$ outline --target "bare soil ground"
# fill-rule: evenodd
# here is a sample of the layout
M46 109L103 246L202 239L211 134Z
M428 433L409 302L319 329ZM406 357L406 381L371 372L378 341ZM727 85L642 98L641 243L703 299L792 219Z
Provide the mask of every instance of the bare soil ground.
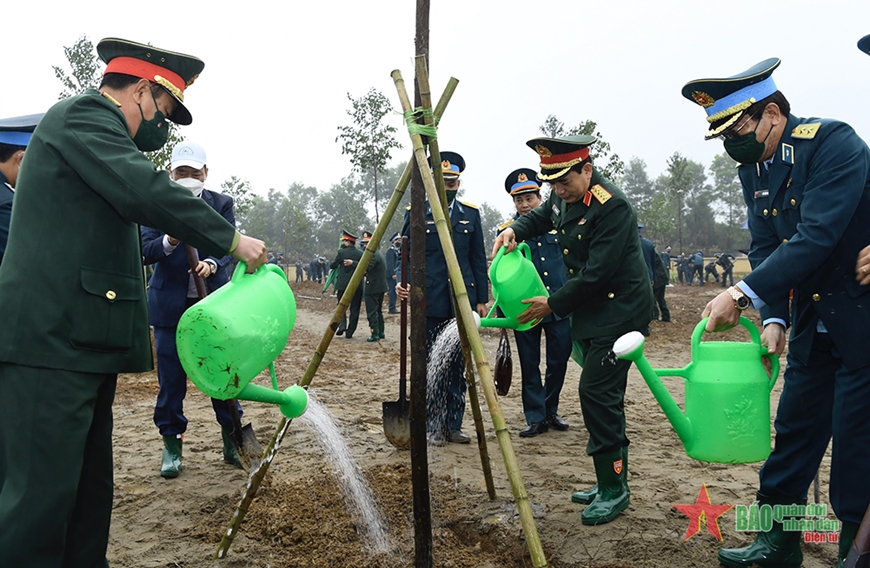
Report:
M358 534L359 520L349 513L332 472L309 430L294 423L226 559L217 563L211 558L244 489L247 474L222 462L219 429L207 398L190 386L184 409L190 421L184 444L184 472L175 480L163 480L158 474L162 444L151 417L158 388L156 373L120 376L115 406L115 501L108 558L112 567L413 567L414 544L409 452L394 449L383 436L381 403L398 399L398 316L387 316L386 340L370 344L363 313L360 328L352 340L335 337L309 390L332 412L377 497L394 551L391 555L375 555ZM516 360L514 385L508 396L500 398L548 561L555 568L717 566L716 553L721 546L744 546L754 536L736 531L733 508L718 520L725 542L719 542L706 529L684 542L688 521L673 505L694 503L704 482L713 504L751 504L757 488L759 464L729 465L698 462L689 458L640 375L632 367L626 400L630 453L631 507L612 523L592 528L580 524L581 506L570 502L570 492L591 486L595 479L577 394L580 369L571 362L559 409L572 428L524 440L516 435L524 425ZM434 565L441 567L532 567L488 410L483 408L497 499L488 500L477 448L473 445L451 445L430 450L431 497L434 532ZM705 303L723 289L712 285L667 288L673 323L654 323L644 352L654 367L682 367L689 363L689 340ZM335 296L319 295L319 285L307 283L294 286L299 307L296 328L276 366L282 388L299 380L323 334L335 305ZM247 402L244 412L264 444L281 417L275 407ZM804 544L805 567L833 566L836 561L836 544ZM821 503L826 503L830 460L826 457L821 467ZM492 363L499 335L484 329L483 340ZM681 404L682 381L674 378L667 384ZM748 341L746 331L714 338ZM474 431L470 407L465 418L465 431ZM774 409L781 390L781 379L772 393ZM269 384L265 374L257 382Z

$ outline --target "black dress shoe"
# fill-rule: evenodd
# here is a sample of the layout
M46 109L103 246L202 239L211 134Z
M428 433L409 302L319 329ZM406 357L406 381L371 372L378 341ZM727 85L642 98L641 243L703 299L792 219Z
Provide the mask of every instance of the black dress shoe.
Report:
M547 417L547 423L555 429L561 431L565 431L569 429L569 424L561 417L557 414L553 414Z
M519 437L534 437L547 432L549 428L547 422L542 422L538 423L534 423L530 424L525 428L519 432Z
M464 433L459 429L455 429L449 431L447 435L447 440L453 443L466 444L470 443L470 437Z

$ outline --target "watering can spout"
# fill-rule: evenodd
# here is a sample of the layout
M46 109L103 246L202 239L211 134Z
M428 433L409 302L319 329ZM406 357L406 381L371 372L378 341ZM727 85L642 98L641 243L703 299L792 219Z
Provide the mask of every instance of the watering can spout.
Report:
M498 317L492 317L488 316L482 319L476 312L473 312L475 323L478 329L483 328L517 329L518 325L516 318ZM493 308L494 311L495 306Z
M615 343L613 349L614 354L620 359L633 361L638 369L687 451L691 449L693 434L692 424L676 403L671 395L663 384L659 376L643 355L643 348L645 341L644 335L637 331L632 331L620 337Z
M302 415L305 411L308 405L309 397L306 390L298 385L294 385L284 390L283 392L262 386L249 383L239 393L237 398L244 400L249 400L274 404L278 405L282 414L289 419L294 419Z

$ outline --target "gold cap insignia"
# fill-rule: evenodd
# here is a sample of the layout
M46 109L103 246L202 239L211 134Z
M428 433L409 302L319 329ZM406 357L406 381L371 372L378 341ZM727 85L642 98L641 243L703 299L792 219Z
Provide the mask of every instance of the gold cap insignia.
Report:
M525 173L520 173L518 177L518 182L524 182L528 181L528 178Z
M695 102L704 108L708 108L715 103L715 99L706 93L698 91L694 91L692 94L692 98L693 98Z
M536 145L535 150L541 157L548 158L552 156L552 152L547 148L543 146L540 145Z
M449 160L445 160L443 161L442 162L442 171L447 172L451 171L451 164Z

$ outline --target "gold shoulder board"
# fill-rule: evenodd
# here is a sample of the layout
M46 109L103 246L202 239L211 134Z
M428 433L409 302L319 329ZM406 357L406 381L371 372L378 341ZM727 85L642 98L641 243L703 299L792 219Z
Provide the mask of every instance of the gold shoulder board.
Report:
M497 230L501 231L507 228L512 224L513 220L514 219L510 219L508 220L497 227Z
M600 185L595 185L589 190L592 194L602 205L606 203L613 195Z
M791 134L791 138L802 139L813 139L817 133L822 123L813 123L811 124L803 124L794 128Z
M461 204L465 206L467 206L476 210L479 209L477 205L470 203L462 201L460 201Z

